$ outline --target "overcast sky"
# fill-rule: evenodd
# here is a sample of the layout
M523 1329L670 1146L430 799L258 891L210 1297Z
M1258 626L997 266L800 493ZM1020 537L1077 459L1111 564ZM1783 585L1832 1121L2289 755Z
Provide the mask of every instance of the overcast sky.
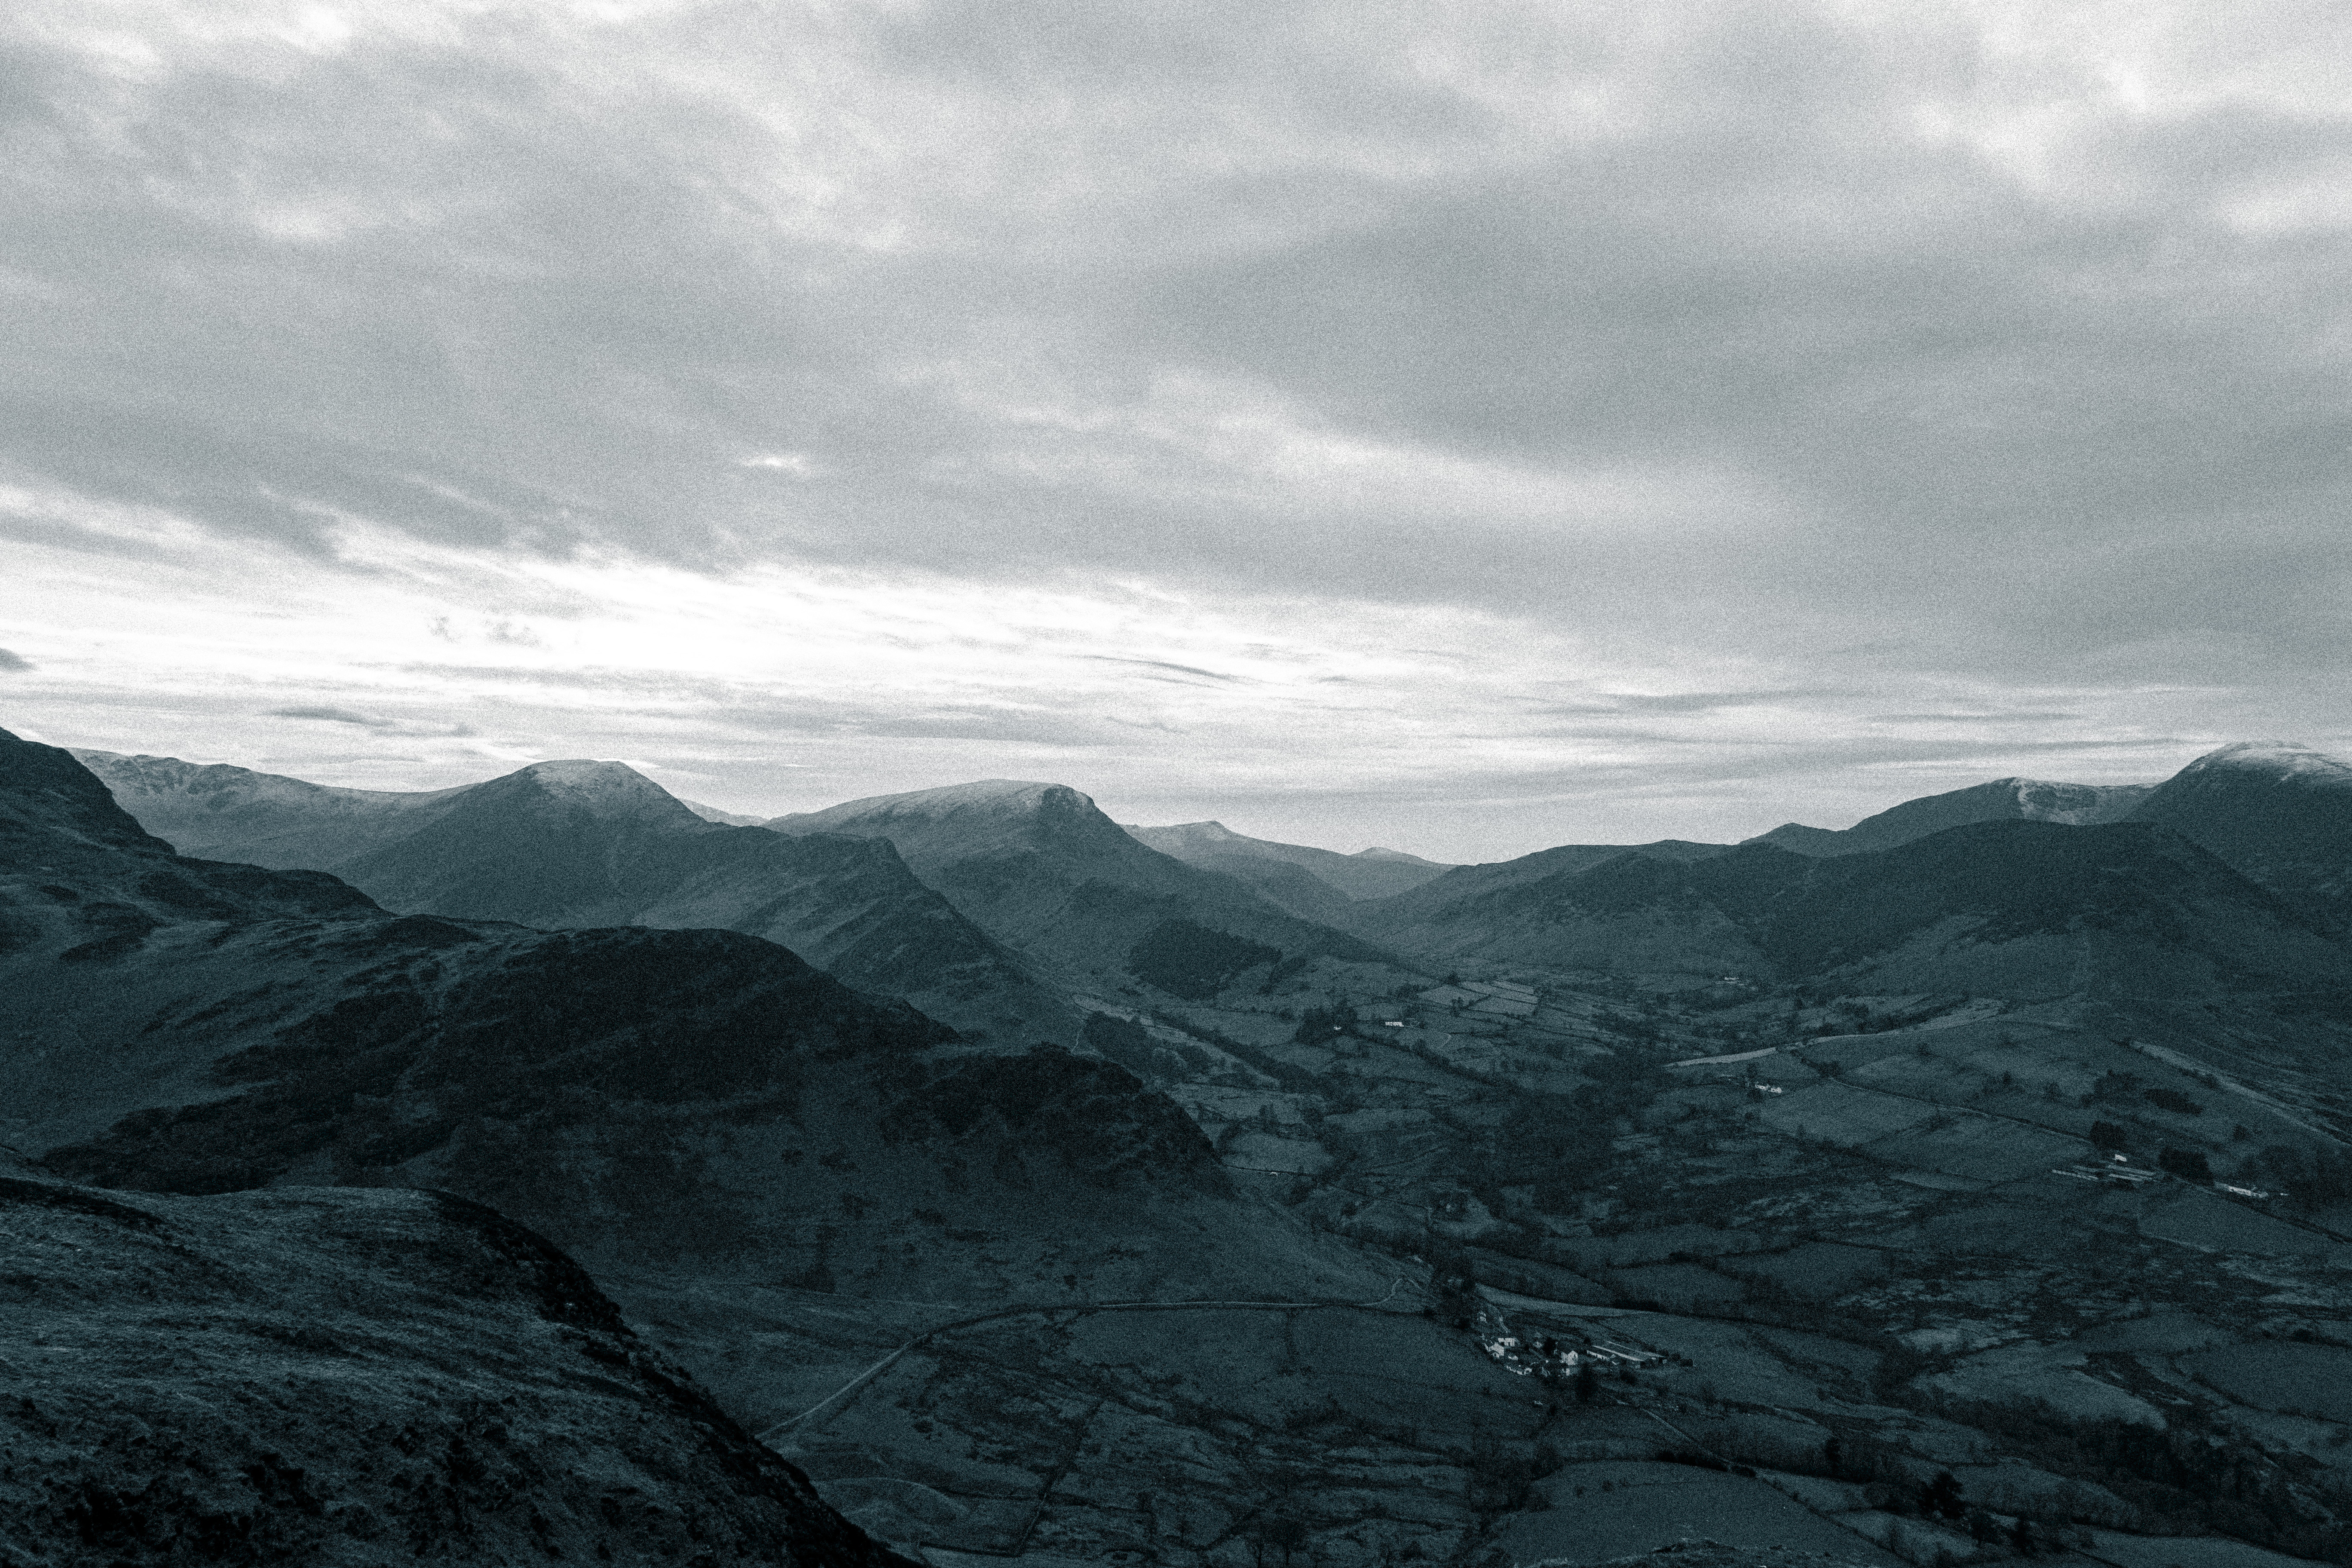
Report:
M56 742L179 755L379 788L440 787L552 756L623 757L685 796L763 812L992 775L1067 781L1130 822L1202 819L1290 840L1490 859L1556 843L1748 836L1792 817L1834 827L1902 798L2012 773L2098 783L2159 777L2222 741L2284 736L2352 750L2346 440L2352 384L2352 10L2336 4L1344 5L289 3L18 0L0 30L0 725Z

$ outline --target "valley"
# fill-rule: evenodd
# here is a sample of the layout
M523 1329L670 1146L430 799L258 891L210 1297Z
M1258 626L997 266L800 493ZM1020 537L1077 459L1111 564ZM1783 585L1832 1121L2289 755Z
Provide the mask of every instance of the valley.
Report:
M1307 850L1202 825L1124 830L1068 787L1003 781L861 801L761 826L711 822L617 763L541 763L481 786L389 798L167 759L66 752L0 737L0 1066L14 1089L0 1128L41 1184L100 1203L379 1202L444 1189L542 1234L838 1515L896 1552L932 1563L1603 1563L1690 1538L1886 1568L2054 1556L2126 1568L2242 1568L2352 1558L2351 955L2340 921L2352 769L2276 747L2228 748L2164 784L2119 792L2011 780L1900 806L1840 835L1783 828L1740 845L1566 846L1491 867Z

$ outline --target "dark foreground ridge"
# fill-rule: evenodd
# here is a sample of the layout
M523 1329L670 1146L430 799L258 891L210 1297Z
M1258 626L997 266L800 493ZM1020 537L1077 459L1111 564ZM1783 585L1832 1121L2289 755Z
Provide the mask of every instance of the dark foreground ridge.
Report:
M416 1191L291 1189L203 1198L114 1198L57 1182L0 1177L0 1224L10 1262L0 1300L0 1356L13 1395L0 1409L0 1539L10 1564L378 1563L396 1558L501 1564L537 1561L801 1564L863 1568L905 1563L819 1500L805 1475L748 1436L685 1371L642 1342L583 1268L542 1238L468 1200Z

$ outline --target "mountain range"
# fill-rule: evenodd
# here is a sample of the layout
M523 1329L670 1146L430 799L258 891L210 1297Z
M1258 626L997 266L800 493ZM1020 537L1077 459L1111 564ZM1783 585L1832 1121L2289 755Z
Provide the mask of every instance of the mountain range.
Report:
M5 1366L37 1366L37 1415L5 1415L58 1485L0 1475L0 1521L79 1531L95 1561L166 1562L201 1530L235 1529L324 1562L366 1508L433 1550L660 1552L670 1521L709 1510L754 1560L833 1561L868 1535L933 1560L1534 1563L1616 1557L1689 1533L1895 1568L2077 1548L2122 1568L2165 1568L2231 1536L2238 1568L2352 1560L2352 1484L2336 1384L2352 1311L2352 954L2342 906L2352 852L2352 768L2284 743L2224 747L2158 786L2076 786L2011 779L1901 805L1840 833L1787 826L1740 844L1568 845L1484 867L1276 844L1204 824L1122 828L1067 785L996 780L732 823L614 763L542 763L457 791L355 792L162 758L65 752L0 736L0 1138L26 1156L0 1189L42 1252L2 1286L46 1314ZM184 1419L140 1379L136 1335L153 1321L218 1385L286 1390L201 1440L251 1454L232 1482L99 1424L113 1402L165 1434ZM378 1430L417 1431L437 1458L379 1474L352 1458ZM456 1375L489 1393L448 1415L384 1393ZM71 1367L46 1351L87 1317Z
M1387 956L1358 937L1299 918L1234 879L1157 852L1118 828L1084 795L1066 786L999 781L861 801L741 828L711 822L621 763L544 762L472 787L412 794L336 789L221 765L89 751L78 754L143 824L194 853L331 872L393 910L563 928L623 925L733 930L779 942L858 988L903 998L982 1038L1076 1042L1078 1016L1063 996L1073 991L1143 984L1196 996L1251 970L1384 964Z
M1161 826L1126 826L1126 831L1149 847L1186 863L1223 873L1250 886L1273 901L1305 918L1328 921L1343 915L1349 901L1381 898L1415 888L1450 868L1400 851L1375 847L1349 854L1241 836L1214 821Z

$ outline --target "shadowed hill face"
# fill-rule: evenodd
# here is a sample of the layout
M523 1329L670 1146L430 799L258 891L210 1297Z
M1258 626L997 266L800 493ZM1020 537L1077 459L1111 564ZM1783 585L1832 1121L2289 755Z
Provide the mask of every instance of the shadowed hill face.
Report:
M581 1267L491 1210L447 1195L373 1190L130 1199L53 1182L0 1176L0 1213L10 1236L9 1310L0 1316L0 1360L13 1368L0 1437L15 1461L0 1478L0 1538L65 1548L68 1562L358 1564L397 1555L461 1562L654 1561L719 1551L732 1560L844 1568L905 1564L822 1501L805 1475L751 1438L686 1373L637 1337ZM268 1397L223 1397L223 1391L265 1389ZM167 1323L171 1350L158 1356L159 1323Z
M30 743L0 730L0 955L53 940L72 963L135 950L150 931L190 920L381 915L366 896L331 878L315 873L270 873L255 868L183 859L117 806L104 786L65 751Z
M886 847L829 839L790 840L709 820L625 765L608 762L544 762L473 786L413 795L335 789L225 766L198 767L169 759L88 754L121 805L168 837L215 855L272 867L309 866L332 872L394 910L561 928L614 925L730 929L778 942L861 988L904 998L960 1027L1015 1043L1076 1037L1071 1012L1011 956L908 871Z
M1020 781L992 780L919 792L851 801L817 812L787 815L764 824L772 830L793 835L829 832L889 839L908 865L926 879L951 865L972 860L1038 856L1065 867L1143 884L1166 877L1161 857L1141 850L1085 795L1067 785Z
M544 763L462 791L412 834L341 861L331 868L394 910L557 926L627 923L634 885L660 875L661 860L679 838L721 831L619 763Z
M0 1137L62 1174L127 1189L215 1192L292 1183L438 1187L499 1206L602 1267L710 1268L907 1297L987 1298L1059 1280L1118 1237L1123 1262L1094 1271L1102 1288L1148 1293L1164 1275L1222 1280L1313 1277L1327 1267L1292 1222L1241 1211L1180 1111L1121 1070L1069 1058L971 1057L951 1031L905 1006L863 997L772 943L731 931L620 929L555 932L386 912L327 876L187 861L144 835L65 753L0 734L0 813L9 858L1 867ZM901 1245L914 1225L949 1225L994 1237L984 1257ZM918 1105L994 1107L969 1123L949 1115L880 1124L911 1097ZM163 878L194 893L133 906L101 895ZM826 839L826 853L872 854L884 847ZM1357 1264L1328 1265L1354 1289Z
M2178 836L2129 824L2073 829L2044 822L1973 824L1868 857L1843 858L1815 868L1783 890L1750 890L1742 916L1782 973L1818 974L1864 964L1935 984L1908 988L2027 994L2119 987L2147 994L2192 994L2204 990L2298 987L2347 976L2346 954L2290 906ZM2000 972L2005 952L2017 976L2004 984L1988 982Z
M2352 928L2352 764L2290 742L2273 742L2234 744L2200 757L2154 791L2134 812L2134 819L2169 827L2198 843L2255 881L2309 909L2325 912L2341 930Z
M1836 856L1891 848L1952 827L1990 821L2014 820L2047 822L2068 826L2094 826L2125 820L2158 786L2145 784L2097 786L2009 777L1959 790L1905 802L1842 831L1832 831L1790 823L1751 840L1812 856Z
M1726 854L1729 847L1666 839L1643 846L1573 845L1555 847L1507 861L1455 867L1405 892L1368 904L1353 911L1355 926L1371 935L1419 931L1456 919L1442 911L1466 911L1508 889L1571 878L1623 857L1636 854L1650 861L1682 863Z
M887 841L827 835L790 837L755 828L735 828L677 842L631 892L629 923L662 929L718 928L760 936L791 949L853 987L905 999L976 1038L1019 1044L1075 1038L1076 1019L1068 1005L1009 952L910 872Z
M1178 859L1240 877L1296 912L1308 914L1317 896L1297 890L1296 879L1283 879L1270 868L1281 866L1294 867L1349 900L1383 898L1417 887L1451 868L1394 850L1373 848L1349 855L1328 850L1260 839L1235 833L1215 821L1160 826L1129 826L1125 829L1140 842ZM1267 868L1253 876L1244 872L1252 864Z
M1139 978L1181 994L1200 995L1202 979L1189 963L1181 975L1160 976L1154 968L1155 954L1204 951L1209 939L1226 938L1263 951L1263 964L1317 958L1379 964L1385 956L1351 936L1294 916L1232 878L1177 860L1139 842L1097 810L1091 799L1068 786L1015 781L987 782L850 802L820 812L780 817L766 826L782 834L830 833L887 839L914 872L983 928L1034 962L1076 981ZM1212 976L1220 985L1242 971Z
M1391 928L1391 940L1433 956L1649 973L1768 973L1790 980L1843 974L1850 987L2036 996L2104 988L2171 995L2222 986L2300 990L2347 975L2347 955L2290 906L2178 836L2129 825L2076 828L2010 820L1958 827L1883 852L1818 859L1761 844L1685 861L1633 851L1591 867L1569 868L1469 894Z

